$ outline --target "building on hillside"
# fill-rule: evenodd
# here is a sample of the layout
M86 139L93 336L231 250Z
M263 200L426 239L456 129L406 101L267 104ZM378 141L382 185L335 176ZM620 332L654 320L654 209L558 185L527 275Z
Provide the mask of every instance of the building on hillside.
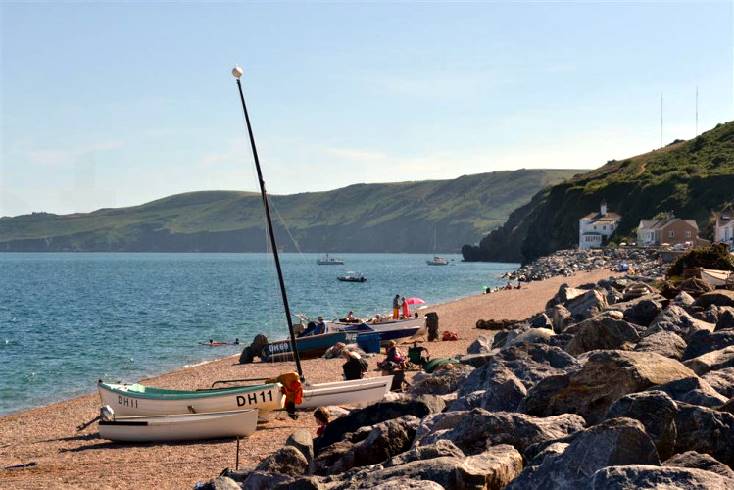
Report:
M734 213L730 210L716 213L716 220L714 226L714 242L727 244L731 250L734 250Z
M602 201L600 207L600 211L585 216L579 220L579 249L584 249L603 247L616 229L621 218L618 214L608 212L607 202Z
M708 242L698 237L699 229L696 220L687 220L676 218L671 214L667 214L657 218L646 220L641 220L637 230L637 244L641 246L658 246L663 244L674 245L699 245Z

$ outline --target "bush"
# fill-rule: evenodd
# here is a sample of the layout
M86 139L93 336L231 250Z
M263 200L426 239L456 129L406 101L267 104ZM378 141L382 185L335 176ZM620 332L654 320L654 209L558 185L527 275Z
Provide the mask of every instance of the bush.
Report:
M734 270L734 259L730 253L727 245L723 244L712 244L712 245L693 249L677 259L667 272L667 277L676 276L682 276L685 269L690 268L701 268L725 270Z

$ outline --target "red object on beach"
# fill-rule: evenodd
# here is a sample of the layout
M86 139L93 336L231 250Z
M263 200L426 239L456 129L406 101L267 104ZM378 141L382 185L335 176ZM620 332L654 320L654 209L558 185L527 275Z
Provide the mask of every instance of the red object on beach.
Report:
M425 304L425 301L420 298L416 297L411 297L407 299L406 298L406 303L410 305L417 304Z
M459 340L459 337L457 332L449 331L444 331L442 334L442 341L455 341Z

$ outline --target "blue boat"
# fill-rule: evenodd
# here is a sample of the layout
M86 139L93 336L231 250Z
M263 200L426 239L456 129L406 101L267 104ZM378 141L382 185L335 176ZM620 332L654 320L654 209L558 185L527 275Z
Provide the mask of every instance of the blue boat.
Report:
M380 336L380 343L384 345L391 340L395 340L412 337L421 329L425 327L425 318L412 318L401 320L388 320L377 323L367 323L327 322L327 331L333 331L356 332L360 334L367 333L378 333Z
M301 358L306 359L320 357L328 349L338 342L346 344L355 343L358 335L358 331L333 331L322 334L300 337L296 339L296 345ZM263 350L263 362L269 362L287 361L293 359L293 352L290 339L285 339L280 341L270 342Z

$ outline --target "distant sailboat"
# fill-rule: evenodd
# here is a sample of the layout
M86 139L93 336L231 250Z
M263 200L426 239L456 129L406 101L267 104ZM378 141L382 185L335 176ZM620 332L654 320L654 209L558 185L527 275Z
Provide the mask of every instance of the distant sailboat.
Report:
M334 257L330 257L328 253L323 257L319 258L317 262L318 265L344 265L344 261L342 259Z
M426 264L430 266L444 266L449 265L448 259L435 255L432 260L426 260ZM436 253L437 247L437 227L438 226L434 225L434 239L433 250L434 254Z

